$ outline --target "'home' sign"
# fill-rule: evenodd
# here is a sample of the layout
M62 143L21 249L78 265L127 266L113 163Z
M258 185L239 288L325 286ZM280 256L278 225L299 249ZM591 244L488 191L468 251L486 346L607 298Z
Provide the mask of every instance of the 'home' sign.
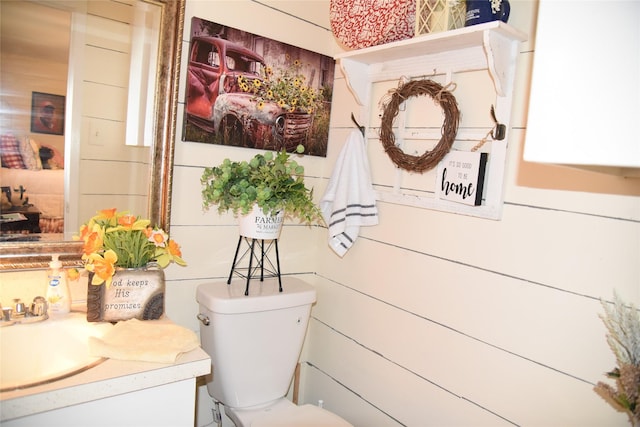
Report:
M477 206L481 205L485 172L488 154L486 153L459 151L451 151L442 159L438 165L437 171L436 198L466 204L466 205Z

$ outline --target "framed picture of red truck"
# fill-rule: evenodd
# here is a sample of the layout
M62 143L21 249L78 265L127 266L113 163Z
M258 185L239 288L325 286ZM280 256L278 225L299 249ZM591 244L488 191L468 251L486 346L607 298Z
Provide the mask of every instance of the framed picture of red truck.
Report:
M282 150L293 151L300 145L305 146L305 155L326 156L335 66L333 58L240 30L194 17L191 22L191 34L188 58L183 141L228 145L276 151Z

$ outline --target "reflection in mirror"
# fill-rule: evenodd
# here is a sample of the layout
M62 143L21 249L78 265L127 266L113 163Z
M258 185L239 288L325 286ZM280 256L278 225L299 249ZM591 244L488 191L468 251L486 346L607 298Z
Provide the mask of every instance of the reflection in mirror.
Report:
M17 268L38 268L46 265L48 253L68 254L62 259L69 265L79 262L80 245L70 240L81 224L98 210L113 207L144 215L166 230L169 226L170 196L181 40L184 15L184 0L73 1L49 0L41 1L3 0L0 4L2 65L0 99L0 129L2 136L2 187L7 187L12 200L2 209L3 220L0 229L0 269ZM37 132L31 122L42 109L32 111L32 94L38 92L60 103L52 118L65 123L59 132ZM4 168L9 146L16 146L15 153L25 159L30 150L33 167ZM29 174L31 179L38 174L60 174L55 179L27 182L25 177L9 182L16 173ZM55 17L56 38L44 31L44 16ZM53 203L55 190L41 187L45 184L63 188L64 199ZM66 46L56 47L45 43L48 39L66 40ZM5 32L12 29L14 21L20 26L18 36L5 36ZM53 55L66 56L59 51L66 48L69 61L61 61ZM9 221L21 217L33 218L36 214L41 217L35 220ZM18 229L28 222L34 223L33 230ZM51 159L45 159L43 147L51 149ZM26 21L37 26L31 31L24 30ZM46 14L34 10L43 7L50 8ZM18 65L8 66L7 60L17 61ZM68 29L68 36L61 35L64 27Z

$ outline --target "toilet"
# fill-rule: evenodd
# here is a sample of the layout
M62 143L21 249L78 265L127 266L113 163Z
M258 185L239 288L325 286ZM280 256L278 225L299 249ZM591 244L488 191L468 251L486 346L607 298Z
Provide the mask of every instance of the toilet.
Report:
M286 398L303 344L312 305L316 299L316 293L314 288L298 278L282 277L283 292L279 292L278 278L252 279L249 288L249 295L245 296L246 281L237 279L229 285L225 282L215 282L200 284L197 289L196 298L199 305L200 334L202 348L212 358L212 375L207 383L208 392L214 400L224 405L225 413L234 423L236 427L320 427L353 427L349 423L333 413L314 405L296 405Z

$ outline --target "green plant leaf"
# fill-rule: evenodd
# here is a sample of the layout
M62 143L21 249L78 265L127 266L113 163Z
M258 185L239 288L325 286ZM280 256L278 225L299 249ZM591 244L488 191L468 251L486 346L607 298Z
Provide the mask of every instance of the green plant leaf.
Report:
M304 167L291 158L289 153L283 150L275 154L271 152L255 155L249 162L243 161L237 162L226 159L218 166L205 168L201 177L203 207L205 211L216 204L220 213L231 211L236 215L248 213L256 202L268 215L284 209L286 216L298 218L306 223L323 223L321 211L313 201L313 191L305 186L304 179Z

